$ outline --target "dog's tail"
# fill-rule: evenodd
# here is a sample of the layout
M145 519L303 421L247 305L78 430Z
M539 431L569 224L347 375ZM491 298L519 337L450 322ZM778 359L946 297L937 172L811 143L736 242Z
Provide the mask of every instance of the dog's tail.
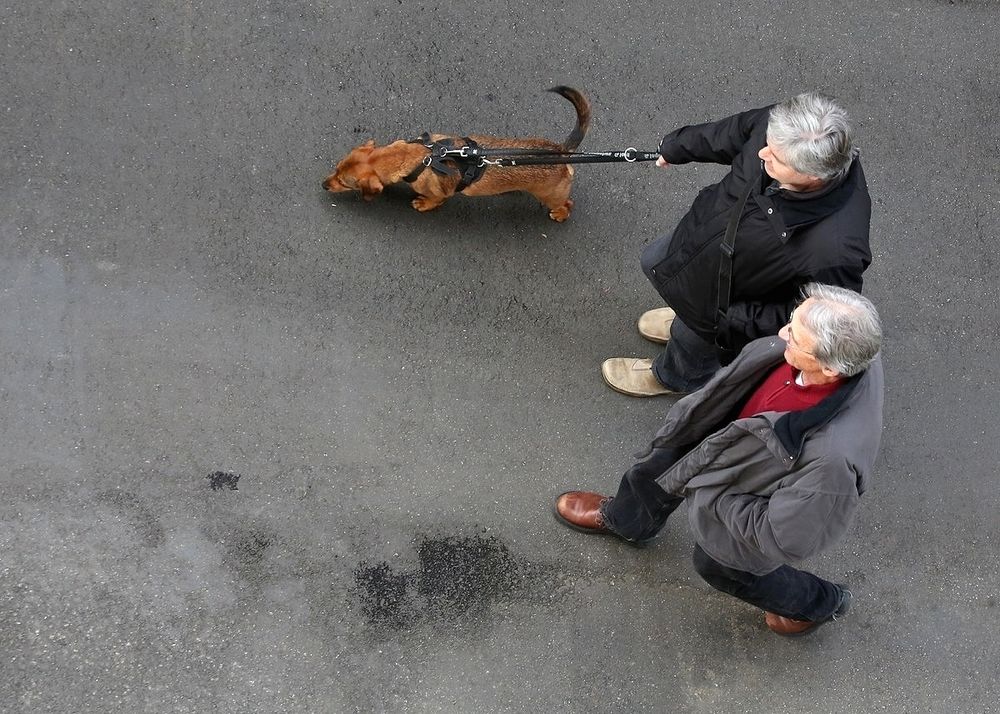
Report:
M557 86L547 90L559 94L573 103L577 113L577 124L573 130L561 146L566 151L573 151L579 146L585 136L589 126L591 111L590 103L584 95L575 89L565 86Z

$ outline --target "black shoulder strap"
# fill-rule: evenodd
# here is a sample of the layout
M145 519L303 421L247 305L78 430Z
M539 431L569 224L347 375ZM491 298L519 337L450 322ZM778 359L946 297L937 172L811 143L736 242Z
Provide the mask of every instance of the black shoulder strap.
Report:
M715 323L717 327L726 317L730 303L732 282L732 266L735 249L735 240L738 226L742 217L744 207L753 189L755 178L751 177L741 198L735 206L731 214L724 238L720 246L721 256L719 271L716 319Z

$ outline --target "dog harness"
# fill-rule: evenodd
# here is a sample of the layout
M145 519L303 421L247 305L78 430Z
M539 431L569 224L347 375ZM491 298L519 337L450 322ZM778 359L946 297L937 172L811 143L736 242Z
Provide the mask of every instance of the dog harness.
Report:
M481 162L474 156L447 157L443 152L458 148L464 148L474 151L479 148L478 143L468 137L462 137L463 147L457 147L453 139L447 138L432 142L428 131L407 143L420 143L431 151L416 168L403 178L404 182L413 183L427 167L442 176L459 177L459 182L454 191L460 192L479 179L487 168L486 164Z

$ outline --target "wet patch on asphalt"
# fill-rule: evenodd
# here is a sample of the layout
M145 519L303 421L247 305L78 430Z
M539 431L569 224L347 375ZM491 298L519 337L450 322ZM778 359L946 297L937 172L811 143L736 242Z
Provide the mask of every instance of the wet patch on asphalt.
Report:
M231 472L216 471L205 477L209 480L209 485L213 491L218 491L226 489L231 490L238 490L237 484L242 475Z
M499 605L528 602L541 603L548 602L556 585L557 577L550 567L530 561L515 554L497 536L470 535L419 535L415 541L416 563L410 568L395 568L386 561L360 563L354 570L354 583L350 594L374 633L388 634L408 629L421 623L458 627L476 626L485 623Z

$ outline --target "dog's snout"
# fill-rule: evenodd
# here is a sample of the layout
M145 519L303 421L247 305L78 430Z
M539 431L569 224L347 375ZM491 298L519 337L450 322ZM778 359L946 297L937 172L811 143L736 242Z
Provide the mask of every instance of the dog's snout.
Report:
M336 174L334 174L327 177L324 181L322 185L324 189L330 192L343 192L349 190L349 189L343 182L339 180Z

